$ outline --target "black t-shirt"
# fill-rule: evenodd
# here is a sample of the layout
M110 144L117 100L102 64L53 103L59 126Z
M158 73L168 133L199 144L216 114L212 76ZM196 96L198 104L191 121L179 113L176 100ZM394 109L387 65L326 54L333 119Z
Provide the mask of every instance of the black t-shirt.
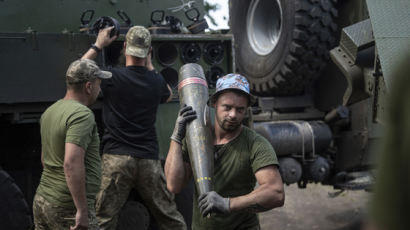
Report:
M154 71L148 71L146 67L138 66L129 66L121 68L114 68L108 69L112 74L112 78L102 81L101 87L104 99L103 102L103 120L105 128L102 140L103 150L104 153L123 155L129 155L133 157L153 159L158 159L158 143L154 124L155 124L157 108L160 103L164 103L170 95L166 82L158 72Z

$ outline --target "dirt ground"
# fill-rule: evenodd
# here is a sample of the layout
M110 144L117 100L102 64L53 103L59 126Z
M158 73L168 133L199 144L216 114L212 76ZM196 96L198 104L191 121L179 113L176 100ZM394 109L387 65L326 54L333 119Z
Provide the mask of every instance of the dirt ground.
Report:
M329 195L339 191L330 186L325 186L318 184L308 184L307 189L298 189L296 184L285 186L285 204L283 207L259 214L262 230L323 230L360 230L362 221L366 214L366 208L370 194L365 191L345 191L334 197Z

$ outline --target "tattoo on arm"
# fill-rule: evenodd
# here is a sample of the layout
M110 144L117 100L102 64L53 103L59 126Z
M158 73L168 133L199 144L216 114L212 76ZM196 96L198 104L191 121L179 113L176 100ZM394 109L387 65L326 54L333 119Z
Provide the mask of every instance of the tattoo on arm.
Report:
M245 209L245 211L253 213L255 213L267 211L270 209L266 208L265 208L257 203L256 204L252 204L252 205Z

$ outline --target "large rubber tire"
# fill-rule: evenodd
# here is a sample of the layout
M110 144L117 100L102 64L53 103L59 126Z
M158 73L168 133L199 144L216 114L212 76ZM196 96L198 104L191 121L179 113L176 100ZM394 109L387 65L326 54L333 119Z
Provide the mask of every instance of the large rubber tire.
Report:
M32 221L30 211L21 191L14 181L5 171L0 169L0 217L1 229L16 230L25 230L29 229L32 225Z
M247 77L251 84L251 89L254 94L269 96L288 96L302 94L306 86L318 77L329 61L329 50L336 45L335 34L337 27L333 20L337 17L336 0L230 0L230 27L235 39L235 47L236 65L239 71Z

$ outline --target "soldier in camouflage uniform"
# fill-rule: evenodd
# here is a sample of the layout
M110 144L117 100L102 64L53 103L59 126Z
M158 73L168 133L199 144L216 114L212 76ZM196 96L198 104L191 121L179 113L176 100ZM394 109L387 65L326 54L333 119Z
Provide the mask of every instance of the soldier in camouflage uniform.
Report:
M134 26L128 30L124 44L125 52L125 67L108 69L114 76L101 86L104 97L103 110L103 121L106 126L102 140L103 148L103 169L101 187L96 204L97 217L101 229L116 229L119 211L126 201L132 188L136 189L146 205L155 218L160 229L186 229L186 225L181 214L177 211L173 194L166 189L164 173L159 160L157 137L154 126L158 104L168 102L172 97L170 89L163 78L154 68L151 62L151 37L149 31L141 26ZM82 58L94 59L102 48L107 46L111 43L109 34L112 28L108 28L99 32L96 42Z
M65 97L52 105L43 113L40 120L41 132L43 173L33 202L33 209L35 229L41 230L78 229L98 229L95 211L95 196L99 190L101 178L101 160L99 152L99 138L93 112L87 107L94 103L100 91L101 79L109 79L112 73L104 71L100 71L99 67L91 60L77 60L72 63L68 69L66 76L67 90Z

